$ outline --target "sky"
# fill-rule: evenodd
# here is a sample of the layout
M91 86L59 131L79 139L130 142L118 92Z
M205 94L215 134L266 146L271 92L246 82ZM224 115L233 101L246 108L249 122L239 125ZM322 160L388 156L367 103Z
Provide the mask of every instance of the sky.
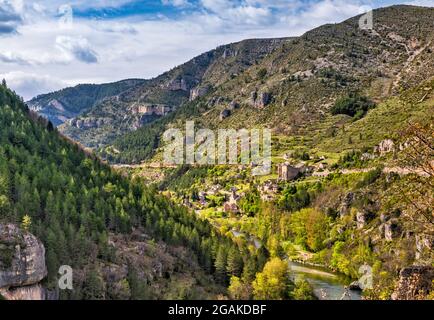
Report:
M409 4L434 6L434 0L152 0L0 0L0 79L5 78L9 86L27 100L37 95L82 83L104 83L130 78L152 78L202 53L221 45L249 38L262 38L296 36L325 23L335 23L364 12L368 8L374 8L398 4Z

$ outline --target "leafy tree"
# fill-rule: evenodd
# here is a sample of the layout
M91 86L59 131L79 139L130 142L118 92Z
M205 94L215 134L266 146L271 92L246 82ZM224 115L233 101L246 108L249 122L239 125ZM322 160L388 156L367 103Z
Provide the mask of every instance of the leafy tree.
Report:
M231 299L238 300L249 300L251 297L251 287L250 285L245 283L239 278L235 276L232 276L230 280L230 284L228 288L228 292Z
M289 288L290 282L288 274L288 266L286 262L277 257L273 258L265 264L263 271L257 274L255 279L252 284L253 288L254 298L260 300L279 300L283 299L288 298L289 294Z
M29 231L31 224L32 223L31 218L30 216L26 214L22 219L22 223L21 226L24 230Z
M304 279L298 279L295 283L294 289L292 290L291 294L291 298L295 300L304 300L302 301L309 300L316 300L315 294L314 294L312 286Z

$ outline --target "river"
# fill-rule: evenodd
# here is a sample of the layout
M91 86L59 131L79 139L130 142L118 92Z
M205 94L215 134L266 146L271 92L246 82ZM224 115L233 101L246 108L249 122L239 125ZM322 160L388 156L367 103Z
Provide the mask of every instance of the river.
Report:
M302 264L296 262L288 261L291 277L293 281L303 277L310 283L314 290L315 295L321 300L361 300L361 291L349 290L345 288L348 284L348 279L335 273L331 272L324 268L311 266Z
M308 281L312 287L316 296L321 300L361 300L361 291L349 290L346 288L350 281L345 277L339 274L333 272L325 268L321 267L312 266L291 261L288 260L288 263L290 271L290 278L294 281L302 277ZM236 237L244 236L257 248L261 248L261 242L256 238L252 236L248 236L244 233L234 229L230 231Z

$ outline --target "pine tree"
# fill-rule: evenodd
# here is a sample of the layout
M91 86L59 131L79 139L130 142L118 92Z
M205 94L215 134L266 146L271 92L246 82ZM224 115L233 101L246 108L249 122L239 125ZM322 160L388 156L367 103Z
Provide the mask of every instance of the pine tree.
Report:
M226 248L222 245L221 245L218 250L215 262L215 266L216 272L215 270L217 280L222 283L226 283L227 279L226 272L227 257Z
M233 245L229 251L227 258L227 272L229 276L235 276L239 277L241 273L243 261L241 256L239 252L235 246L234 247Z

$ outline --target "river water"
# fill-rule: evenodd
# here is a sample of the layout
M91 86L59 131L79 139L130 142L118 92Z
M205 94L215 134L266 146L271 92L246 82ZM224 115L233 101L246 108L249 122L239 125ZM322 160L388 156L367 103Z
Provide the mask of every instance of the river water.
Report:
M359 291L346 289L350 281L345 277L330 271L325 268L307 265L291 261L288 260L288 263L292 280L295 281L302 277L308 281L312 287L316 296L321 300L361 300L361 292ZM244 233L234 229L230 231L236 237L245 236L257 248L261 248L261 242L256 238L252 236L248 236Z
M322 300L361 300L361 291L349 290L345 288L349 283L347 278L331 272L324 268L309 266L295 262L288 261L291 276L293 281L303 277L310 283L314 290L315 295Z

